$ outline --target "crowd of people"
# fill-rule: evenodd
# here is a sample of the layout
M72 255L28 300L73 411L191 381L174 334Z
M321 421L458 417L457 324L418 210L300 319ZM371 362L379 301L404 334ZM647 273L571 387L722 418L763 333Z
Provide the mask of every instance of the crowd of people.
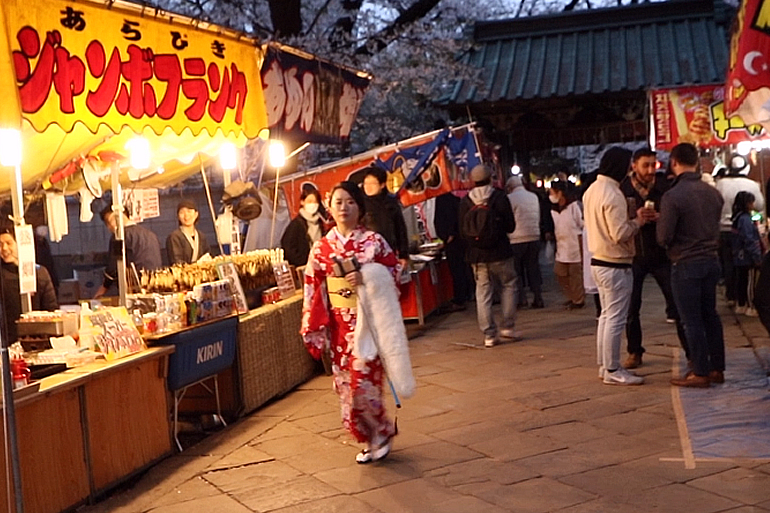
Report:
M548 189L551 224L543 223L542 204L520 175L509 178L506 184L514 224L510 225L508 211L491 200L490 185L478 168L471 172L475 185L460 212L460 227L474 226L462 218L484 203L495 218L490 230L507 233L514 257L509 260L505 245L484 248L482 254L496 253L494 273L490 264L478 258L481 237L468 228L461 234L469 247L466 260L473 266L476 286L478 324L487 347L493 347L499 338L513 338L516 309L507 306L528 307L527 288L534 294L533 308L543 308L538 262L541 242L555 243L554 274L565 299L566 310L583 309L588 295L594 296L597 321L597 362L603 383L617 385L641 385L645 380L632 371L643 364L644 346L641 313L643 286L648 275L653 277L663 296L667 322L673 325L687 361L686 375L670 380L676 386L704 388L724 381L725 356L722 324L716 309L718 282L724 281L728 303L739 315L758 316L770 327L770 299L760 284L770 280L759 271L763 264L770 268L763 256L766 248L753 215L764 208L764 199L757 183L748 178L748 160L736 155L724 170L717 170L715 179L700 172L700 157L696 146L681 143L671 151L667 169L659 170L656 153L647 147L631 152L618 146L606 150L597 170L582 177L581 187L565 179L553 181ZM488 275L501 284L497 291L503 306L500 330L492 319ZM516 286L505 285L511 266ZM626 337L626 358L621 358L623 333Z
M659 171L656 153L646 147L633 152L618 146L605 150L597 170L584 176L580 187L565 179L552 182L545 203L522 175L508 178L504 190L493 183L493 171L482 163L469 172L474 187L461 199L450 192L436 198L436 232L441 237L454 284L454 297L448 309L456 312L475 299L477 320L485 348L493 348L502 340L517 341L522 335L515 330L517 308L544 309L541 269L543 243L555 245L554 272L568 311L582 309L591 295L596 307L596 352L599 377L605 385L642 385L645 379L632 371L643 364L642 293L646 277L651 275L662 292L667 322L673 325L687 361L687 373L670 381L675 386L704 388L724 382L725 354L722 323L717 310L717 284L724 279L728 299L739 314L757 315L770 327L770 265L752 212L763 207L764 198L745 176L747 169L738 160L715 182L701 173L698 148L686 143L672 148L666 172ZM359 464L379 460L388 455L396 429L383 409L383 366L379 358L361 359L356 327L361 313L354 298L362 279L358 263L380 263L394 276L394 287L409 255L406 232L398 201L385 187L385 172L375 167L366 170L363 188L346 181L333 188L328 212L333 222L318 221L320 197L317 192L303 193L300 213L283 239L302 244L298 265L306 262L302 334L310 353L317 358L330 352L335 389L340 397L343 424L366 448L356 457ZM495 301L501 304L498 320L492 312ZM621 357L623 332L626 336L626 358ZM725 234L726 211L730 230ZM730 266L719 262L729 256Z

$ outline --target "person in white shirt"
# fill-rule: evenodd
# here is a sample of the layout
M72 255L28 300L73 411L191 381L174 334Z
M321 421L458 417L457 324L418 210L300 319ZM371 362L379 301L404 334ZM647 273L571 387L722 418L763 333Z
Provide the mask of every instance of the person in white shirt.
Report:
M549 193L549 198L553 206L551 213L554 223L554 235L556 242L556 250L554 270L557 280L567 300L566 306L568 310L583 308L585 304L585 293L582 274L582 240L583 216L581 203L573 198L567 181L553 181Z
M635 237L642 225L656 218L655 209L639 208L635 218L630 220L628 204L620 188L620 183L630 171L631 152L621 147L612 147L605 152L601 159L596 181L588 188L583 197L589 250L592 254L591 271L599 293L602 309L597 326L597 347L600 376L607 385L641 385L645 379L624 369L620 363L620 352L622 336L626 323L633 286L632 263L635 252Z
M507 234L514 254L514 263L519 280L517 290L517 304L519 308L526 307L528 303L524 287L527 283L534 296L531 306L536 309L545 307L542 296L542 279L539 266L540 236L540 201L536 194L527 190L523 184L521 176L512 176L506 183L509 201L513 211L516 227L514 232Z

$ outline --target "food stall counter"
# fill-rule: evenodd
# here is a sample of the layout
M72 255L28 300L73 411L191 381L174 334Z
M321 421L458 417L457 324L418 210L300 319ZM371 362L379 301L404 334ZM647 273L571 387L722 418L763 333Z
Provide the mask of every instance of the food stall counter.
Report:
M174 347L157 347L110 362L104 361L73 369L41 379L39 390L15 401L25 511L35 513L55 513L72 508L93 499L111 487L145 469L172 452L166 380L167 361ZM7 503L6 488L0 486L0 503ZM5 469L4 453L0 450L0 465ZM44 486L40 480L41 469L45 474ZM5 478L4 471L0 471L0 480Z

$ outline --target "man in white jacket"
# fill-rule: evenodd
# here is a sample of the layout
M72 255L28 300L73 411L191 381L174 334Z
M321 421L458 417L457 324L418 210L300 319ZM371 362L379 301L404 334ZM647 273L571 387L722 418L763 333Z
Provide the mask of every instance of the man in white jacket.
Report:
M726 176L719 177L716 182L716 188L722 196L724 201L720 224L720 244L719 253L725 287L725 294L729 307L736 301L736 279L731 246L732 232L732 208L736 195L743 190L749 192L755 196L754 208L758 211L763 211L765 207L765 200L758 182L751 179L747 176L750 170L750 165L746 157L737 154L732 156L729 162L729 168Z
M631 152L619 147L612 147L605 152L601 159L596 182L589 187L584 195L584 212L589 251L592 255L591 270L599 292L602 309L597 328L597 350L600 376L605 384L616 385L641 385L645 380L620 366L621 339L626 323L633 285L632 262L635 252L634 238L641 226L649 220L654 220L656 215L653 209L641 208L637 210L635 219L630 219L626 200L620 188L620 183L630 170Z
M542 280L539 265L540 237L540 203L537 195L527 190L522 183L522 177L517 175L508 179L506 186L508 197L514 216L516 227L514 232L507 234L514 254L514 263L519 281L517 293L517 303L519 308L526 307L528 303L524 286L526 282L535 297L531 305L533 309L545 308L542 296Z

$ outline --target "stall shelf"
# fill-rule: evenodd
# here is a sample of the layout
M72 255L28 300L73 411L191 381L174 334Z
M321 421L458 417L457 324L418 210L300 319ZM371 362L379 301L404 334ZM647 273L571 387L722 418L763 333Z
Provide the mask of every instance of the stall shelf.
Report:
M166 384L168 355L173 352L173 346L150 349L112 362L97 362L42 379L39 391L15 401L21 461L22 492L24 496L25 513L57 513L94 499L105 491L169 455L172 451ZM8 504L5 487L0 487L0 504ZM0 450L0 465L6 469L4 453ZM0 479L6 480L6 471L1 470Z
M434 260L427 262L422 268L410 271L411 280L400 285L401 296L400 301L404 320L418 320L419 325L423 325L426 317L453 298L453 287L451 274L447 260Z
M305 348L299 330L301 323L302 295L298 293L292 297L274 304L264 306L241 316L238 326L238 376L244 413L248 414L275 397L284 394L313 376L317 365Z

